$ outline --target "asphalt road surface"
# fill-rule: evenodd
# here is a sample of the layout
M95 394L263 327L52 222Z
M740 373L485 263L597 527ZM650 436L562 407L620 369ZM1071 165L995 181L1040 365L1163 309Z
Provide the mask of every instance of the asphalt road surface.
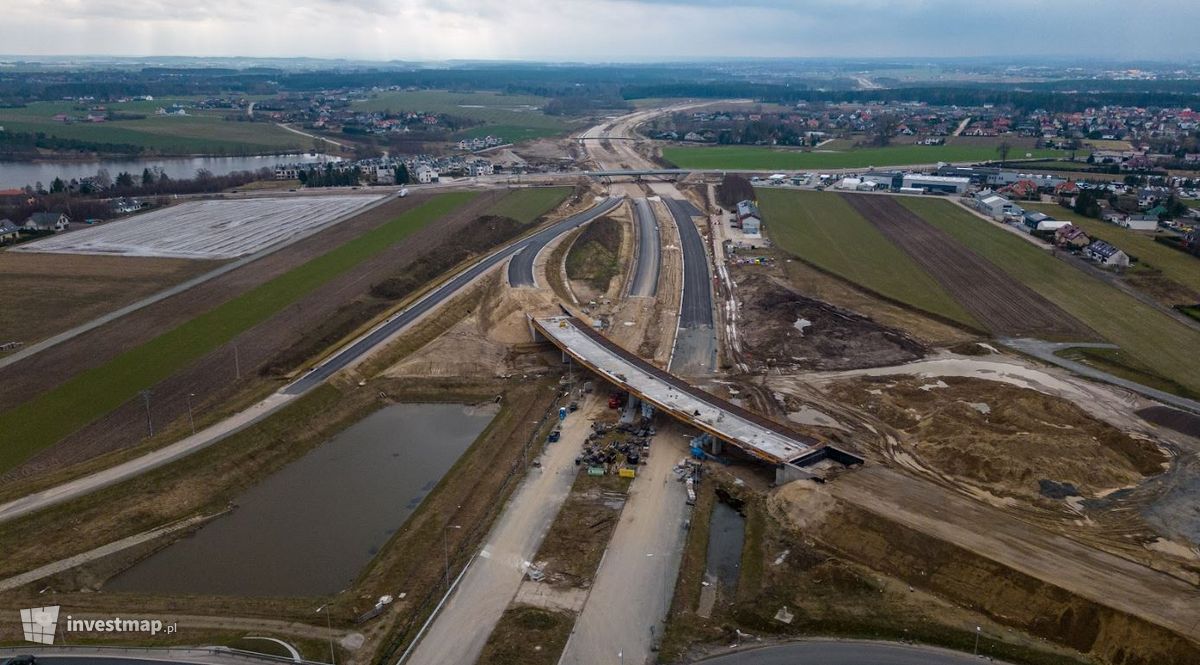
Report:
M857 641L814 641L760 648L737 652L695 662L707 665L976 665L981 662L991 662L972 655L933 647L888 643Z
M610 211L620 203L620 197L610 197L594 207L563 220L531 236L514 248L515 254L508 267L508 283L514 287L533 287L537 285L534 275L534 262L541 250L551 241L566 232L583 225Z
M653 210L647 199L642 198L634 200L634 208L638 231L636 260L630 295L650 297L655 296L660 266L661 243L659 229Z
M435 289L425 297L372 331L341 350L328 360L282 390L283 394L298 395L310 390L376 347L380 343L439 305L475 279L511 256L508 274L510 283L516 286L534 286L533 261L537 254L549 242L563 233L582 225L607 212L619 203L619 198L609 198L587 210L567 218L488 256Z
M679 230L684 268L683 292L679 326L669 371L680 375L694 376L712 373L716 362L716 345L711 286L712 276L707 254L698 230L692 219L693 206L683 201L669 198L664 200L672 215Z

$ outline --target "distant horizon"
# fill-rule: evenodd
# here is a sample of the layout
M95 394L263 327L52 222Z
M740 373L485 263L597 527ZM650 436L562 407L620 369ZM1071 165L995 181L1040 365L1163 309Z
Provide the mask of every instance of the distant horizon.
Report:
M1131 58L1112 56L1070 56L1059 54L1029 54L1017 56L1003 54L958 56L913 55L895 56L683 56L652 58L604 59L472 58L413 59L296 55L230 55L220 54L204 55L170 54L143 55L90 53L56 54L0 53L0 63L9 64L16 62L31 64L48 61L151 61L155 60L302 61L341 63L388 64L417 66L492 64L565 66L646 65L695 65L735 63L823 63L842 64L865 63L873 64L900 63L966 64L971 63L1033 67L1052 65L1060 67L1095 65L1125 66L1140 65L1200 67L1200 56L1176 59Z

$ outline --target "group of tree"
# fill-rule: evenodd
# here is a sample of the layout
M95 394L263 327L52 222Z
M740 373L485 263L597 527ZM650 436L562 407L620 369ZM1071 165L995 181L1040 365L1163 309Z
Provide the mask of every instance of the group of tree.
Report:
M35 212L64 212L74 219L107 219L120 215L109 203L109 199L124 198L155 199L175 194L215 193L244 186L254 181L274 179L274 171L266 168L255 171L240 171L218 176L205 169L199 169L193 178L171 178L162 170L146 168L140 175L124 171L120 172L114 177L105 169L101 169L93 177L65 180L60 177L53 179L48 189L40 182L23 188L28 195L26 199L0 207L0 217L23 221Z
M734 174L725 174L721 182L717 187L716 191L718 203L723 207L730 210L734 209L737 203L744 200L752 200L756 198L753 186L747 179L742 176Z
M324 167L315 167L300 171L299 176L301 183L308 187L323 187L356 186L360 184L362 177L361 170L357 166L347 169L335 169L331 163L327 163Z

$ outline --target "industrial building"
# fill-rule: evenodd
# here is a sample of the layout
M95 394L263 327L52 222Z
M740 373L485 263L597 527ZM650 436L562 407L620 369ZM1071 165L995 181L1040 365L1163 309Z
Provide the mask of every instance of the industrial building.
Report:
M902 177L902 189L918 189L928 192L955 194L960 194L966 191L970 185L970 179L966 177L914 174L907 174Z

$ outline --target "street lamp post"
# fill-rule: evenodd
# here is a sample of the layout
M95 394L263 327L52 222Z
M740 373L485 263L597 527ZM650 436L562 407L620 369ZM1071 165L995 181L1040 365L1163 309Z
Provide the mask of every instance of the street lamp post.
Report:
M317 608L316 613L320 613L324 612L327 623L327 635L329 647L331 665L336 665L336 658L333 641L333 637L331 625L330 613L328 609L331 603L327 603Z
M196 433L193 414L192 399L195 395L194 393L189 393L187 397L188 412L190 428L193 435Z
M448 545L448 529L461 529L461 525L445 525L443 529L444 561L444 584L448 592L449 589L449 568Z
M980 639L981 626L977 626L976 637L974 651L974 656L978 656L979 639Z
M148 433L148 437L153 437L154 434L151 413L150 402L151 390L142 390L141 394L144 403L146 414Z

